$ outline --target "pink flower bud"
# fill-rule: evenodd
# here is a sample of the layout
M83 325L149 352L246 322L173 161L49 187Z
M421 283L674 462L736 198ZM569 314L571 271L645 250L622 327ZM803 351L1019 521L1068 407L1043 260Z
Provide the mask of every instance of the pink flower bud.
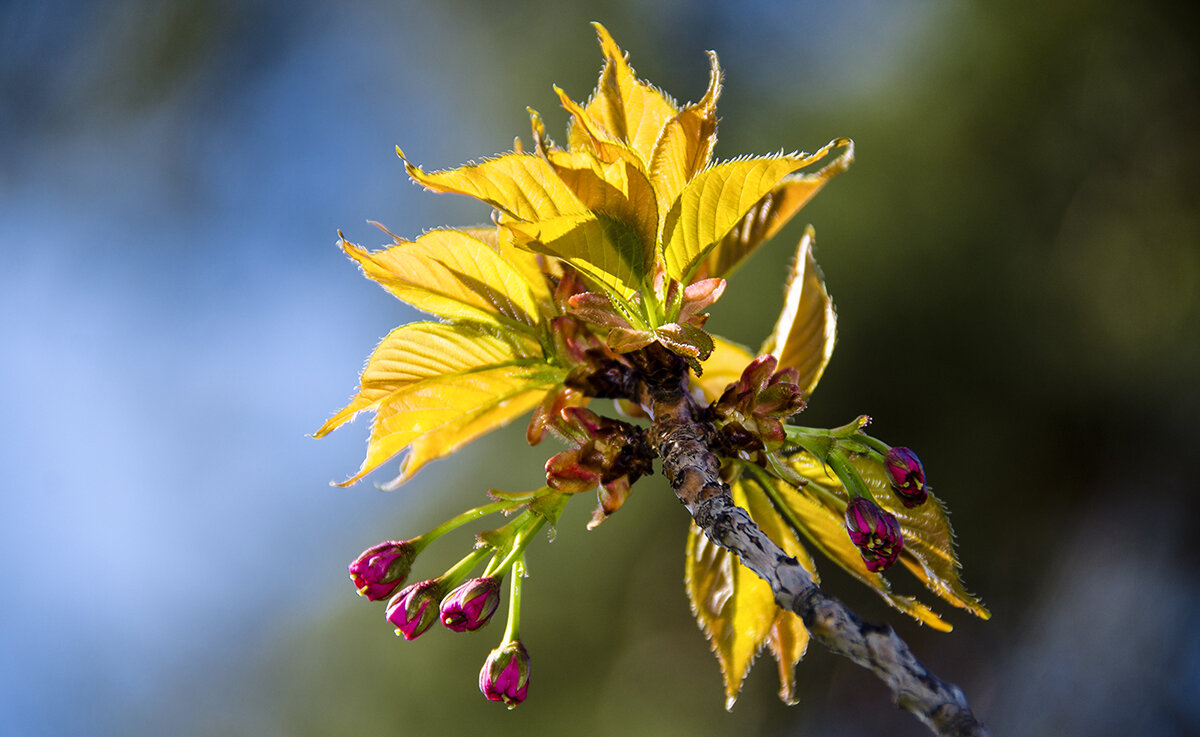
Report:
M894 516L883 510L874 502L864 497L855 497L848 505L845 514L846 527L851 540L860 550L867 568L871 572L882 571L895 563L903 546L903 537L898 523Z
M372 601L380 600L390 595L395 588L403 583L409 573L412 562L417 552L409 541L386 541L366 550L354 561L349 565L349 573L354 584L359 593Z
M406 640L415 639L425 632L438 617L439 604L443 596L442 584L436 578L416 583L402 589L389 601L386 612L386 618Z
M526 699L529 682L530 658L523 644L518 641L511 641L491 651L480 672L479 685L481 691L487 699L494 701L502 701L511 709Z
M907 447L894 447L889 450L884 459L886 472L894 492L906 507L914 507L924 502L928 496L923 465L917 455Z
M448 628L457 632L474 631L480 628L488 622L498 607L500 599L499 589L500 579L495 577L482 577L471 579L450 592L440 605L441 622Z

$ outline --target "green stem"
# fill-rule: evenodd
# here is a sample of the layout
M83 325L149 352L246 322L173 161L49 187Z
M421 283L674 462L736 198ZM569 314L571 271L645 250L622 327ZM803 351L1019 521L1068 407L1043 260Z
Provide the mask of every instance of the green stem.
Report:
M489 551L485 548L477 548L463 558L443 574L440 578L450 589L454 588L466 578L479 564L487 555Z
M525 572L523 560L523 555L512 564L512 574L510 582L510 598L507 622L502 644L519 639L519 629L520 609L523 580Z
M882 461L883 457L891 450L891 446L874 437L859 432L857 439L866 445L871 449L873 455L878 455L878 460Z
M431 543L445 534L463 525L494 513L504 511L517 505L511 501L500 501L472 509L458 515L409 541L416 547L418 553Z
M851 465L845 455L840 451L835 450L829 453L826 463L831 467L842 482L851 498L862 497L874 501L870 492L858 471Z
M511 565L515 566L518 559L523 560L523 553L535 534L546 522L544 517L534 514L529 514L529 518L514 520L514 522L519 524L515 531L507 553L498 561L494 557L485 570L484 576L492 575L503 570Z

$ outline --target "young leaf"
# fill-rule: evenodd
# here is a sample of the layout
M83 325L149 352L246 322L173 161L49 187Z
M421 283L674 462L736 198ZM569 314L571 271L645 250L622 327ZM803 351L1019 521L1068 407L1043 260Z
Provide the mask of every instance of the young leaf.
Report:
M899 560L932 591L951 604L968 610L986 620L991 614L977 597L965 590L958 574L962 567L955 554L954 535L943 502L931 493L925 503L912 508L906 507L892 491L883 464L864 457L856 457L851 460L879 505L895 516L900 525L904 538L904 547Z
M587 114L615 139L626 142L647 163L664 125L678 113L675 105L658 89L638 79L627 61L625 52L620 49L605 28L598 23L594 23L605 60L598 85L586 107ZM573 125L569 139L570 147L575 150L578 139Z
M768 353L777 356L779 369L794 367L799 373L798 385L804 390L806 396L811 395L831 358L836 338L836 317L832 301L826 290L812 251L814 232L809 226L799 244L786 287L784 304L774 328L760 350L760 355Z
M516 334L500 336L479 326L419 322L403 325L393 330L380 342L368 360L360 378L360 389L348 405L328 420L313 436L319 438L348 421L361 410L373 410L391 394L415 382L437 376L463 374L499 365L541 363L540 350L535 341Z
M701 388L706 399L711 402L719 398L728 384L738 381L743 371L754 357L743 347L718 336L712 336L714 347L709 357L702 362L703 375L692 378L692 382Z
M535 382L531 388L500 397L496 403L488 405L482 409L467 414L413 440L403 461L400 475L379 487L384 490L394 490L412 478L418 470L431 461L447 456L477 437L507 424L539 404L547 394L548 386Z
M695 176L686 186L664 218L662 236L664 261L668 277L689 284L693 274L712 249L760 200L774 189L782 178L819 160L823 152L813 155L776 156L739 159L714 165ZM710 272L709 277L725 275Z
M513 243L511 233L496 225L459 228L457 229L478 239L493 248L499 256L523 276L537 303L548 307L551 299L550 289L546 277L546 272L540 262L544 257L518 247Z
M776 632L781 639L779 652L793 667L805 650L798 640L807 638L807 631L801 636L794 627L796 623L781 617L769 585L739 562L733 554L713 543L693 524L690 529L686 549L685 583L692 609L720 664L725 683L726 709L732 707L753 661L781 620L786 629ZM791 531L771 509L770 503L757 486L745 484L739 480L731 485L733 501L747 510L756 523L788 553L795 556L808 571L815 571L812 562ZM789 634L795 638L791 643L785 639Z
M831 142L810 157L810 164L820 160L824 156L840 148L828 163L815 172L793 174L786 177L750 209L736 226L732 228L710 252L701 271L710 276L727 276L764 241L772 237L835 175L846 170L853 160L853 141L842 137Z
M584 212L527 223L509 222L505 227L512 233L517 244L532 251L564 260L607 290L627 299L637 292L645 275L643 245L635 232L623 223L607 217Z
M776 621L768 634L767 647L777 662L780 682L779 698L790 706L799 702L796 692L795 667L805 655L810 638L808 631L800 617L793 612L779 609Z
M709 87L701 101L685 109L667 123L657 143L649 165L650 178L658 197L659 212L667 212L686 184L709 164L716 141L717 122L716 105L721 89L721 71L715 52L709 52L711 66Z
M476 198L499 210L510 218L529 221L583 211L583 206L557 175L547 161L537 155L525 153L511 153L451 170L427 173L406 159L398 147L397 152L404 161L406 170L413 180L432 191L462 194Z
M499 255L495 249L467 233L450 230L434 230L423 235L413 242L403 242L375 254L343 240L341 244L346 253L360 265L366 275L378 282L395 296L419 309L450 319L463 319L502 324L511 329L529 330L538 321L538 309L530 286L525 277Z
M642 262L640 272L647 273L653 264L657 239L658 213L655 194L643 171L623 158L610 162L603 161L590 151L550 151L547 157L560 177L590 211L630 224L641 241Z
M842 523L848 496L837 476L826 466L807 453L800 453L789 459L791 467L809 482L799 491L781 483L775 484L787 507L803 522L813 541L823 552L849 572L874 589L893 606L938 629L949 631L950 627L924 605L915 600L890 594L890 585L881 574L867 572L859 551L850 541ZM953 532L940 504L927 503L910 510L892 497L884 472L879 464L855 457L852 461L879 504L897 517L905 541L899 560L931 591L946 601L984 618L991 616L979 600L964 589L958 575L959 565L953 549Z
M534 406L553 385L565 379L565 371L551 372L543 364L542 371L528 365L506 365L480 368L476 371L443 375L420 380L391 393L378 403L366 457L358 473L338 486L345 486L353 483L424 436L435 438L431 445L423 450L421 464L444 454L501 425ZM405 470L400 479L407 480L415 469ZM487 421L476 422L483 416Z

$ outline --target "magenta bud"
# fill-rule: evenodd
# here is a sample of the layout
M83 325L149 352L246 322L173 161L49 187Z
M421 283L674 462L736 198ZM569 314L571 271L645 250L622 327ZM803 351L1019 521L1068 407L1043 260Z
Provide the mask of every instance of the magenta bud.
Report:
M510 641L490 653L480 672L479 683L480 690L487 699L494 701L503 701L510 709L525 700L529 684L530 658L521 641Z
M883 510L874 502L864 497L855 497L848 505L845 514L845 522L850 539L859 548L867 568L870 572L879 572L893 565L903 547L903 537L898 523L894 516Z
M498 607L500 599L500 579L496 577L482 577L471 579L450 592L440 605L441 623L455 632L474 631L480 628L488 622Z
M416 557L417 551L410 541L385 541L364 551L358 558L349 565L350 576L359 594L374 602L390 595L394 589L403 583L410 571L412 561Z
M399 591L388 603L386 611L386 618L396 629L396 634L403 635L406 640L415 639L425 632L438 618L439 604L443 596L442 584L436 578L412 584Z
M886 472L894 492L906 507L914 507L924 502L928 496L923 465L917 455L908 447L893 447L887 453L884 459Z

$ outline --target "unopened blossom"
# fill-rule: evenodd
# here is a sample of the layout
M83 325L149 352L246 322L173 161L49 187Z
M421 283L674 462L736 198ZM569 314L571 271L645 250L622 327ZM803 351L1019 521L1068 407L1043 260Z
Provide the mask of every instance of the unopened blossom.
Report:
M499 589L500 579L493 576L472 578L449 593L442 602L440 608L440 616L443 625L455 632L476 631L488 622L498 607L500 599Z
M885 469L893 490L906 507L914 507L924 502L928 496L923 465L918 456L908 447L893 447L887 453L884 459Z
M413 584L401 590L389 601L386 612L386 618L396 629L396 633L404 636L405 640L412 640L424 633L438 618L440 601L443 597L443 586L436 578Z
M417 552L415 546L409 541L393 541L380 543L368 549L349 565L350 576L359 594L372 601L377 601L388 596L405 581Z
M503 701L510 709L525 700L528 691L530 667L530 658L526 649L519 640L513 640L492 651L480 672L479 685L481 691L487 699L494 701Z
M895 563L903 546L903 537L898 523L894 516L883 510L873 501L864 497L855 497L848 505L845 514L845 522L850 539L859 548L868 570L874 572L882 571Z

